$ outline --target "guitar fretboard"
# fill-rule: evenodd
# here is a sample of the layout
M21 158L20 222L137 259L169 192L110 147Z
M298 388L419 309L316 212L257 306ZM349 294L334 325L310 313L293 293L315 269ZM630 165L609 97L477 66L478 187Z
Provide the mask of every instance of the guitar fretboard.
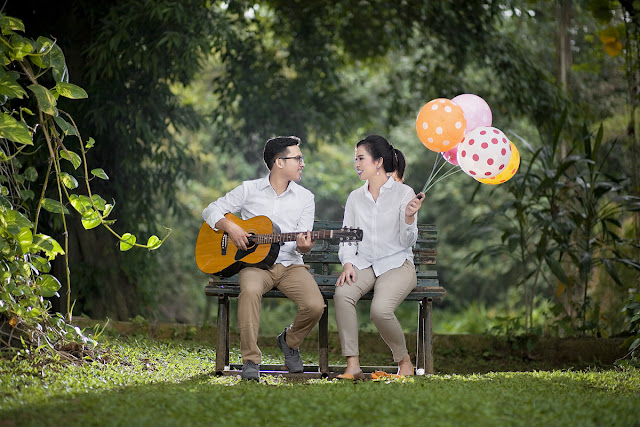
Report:
M279 243L297 240L297 236L301 232L290 232L292 233L262 234L252 235L249 240L257 244L262 244ZM337 238L340 233L339 230L319 230L310 232L312 240L329 239Z

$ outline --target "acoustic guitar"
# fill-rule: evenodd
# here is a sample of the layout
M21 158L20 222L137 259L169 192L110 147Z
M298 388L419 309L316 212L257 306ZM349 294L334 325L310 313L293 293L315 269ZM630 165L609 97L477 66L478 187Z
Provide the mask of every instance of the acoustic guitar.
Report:
M219 230L215 231L205 221L201 227L196 241L195 255L197 266L202 272L223 277L229 277L235 274L245 267L249 266L267 269L271 267L277 258L281 244L290 241L296 241L299 232L281 233L279 227L266 216L256 216L245 221L232 214L226 214L225 218L241 227L250 234L247 250L238 249L225 231ZM340 243L361 241L363 236L362 229L354 229L345 228L337 230L319 230L310 232L312 240L330 240Z

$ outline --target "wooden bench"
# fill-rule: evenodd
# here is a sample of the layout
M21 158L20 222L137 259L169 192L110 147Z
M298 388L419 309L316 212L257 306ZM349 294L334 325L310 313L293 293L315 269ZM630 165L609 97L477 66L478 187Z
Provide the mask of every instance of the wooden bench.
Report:
M405 299L418 302L417 348L415 365L417 375L431 374L434 372L433 363L432 328L432 302L440 300L446 295L446 290L439 285L437 274L433 267L436 263L437 250L433 247L437 241L437 230L435 225L418 225L418 241L413 250L418 279L417 286ZM334 372L341 373L345 367L328 366L328 299L333 299L337 277L342 270L338 255L338 246L326 240L318 240L310 253L304 256L304 262L309 265L327 306L319 322L318 339L319 361L317 366L305 365L304 371L324 377L330 377ZM205 290L205 295L218 297L218 308L216 350L216 371L218 375L236 373L243 365L229 363L229 298L238 297L240 292L237 275L227 278L211 276ZM337 221L314 221L314 229L339 229L342 224ZM261 365L261 371L286 371L285 365ZM362 366L364 372L372 372L376 370L384 370L389 371L398 367L378 366ZM286 298L280 291L274 290L265 293L264 298ZM361 299L371 300L374 295L371 291Z

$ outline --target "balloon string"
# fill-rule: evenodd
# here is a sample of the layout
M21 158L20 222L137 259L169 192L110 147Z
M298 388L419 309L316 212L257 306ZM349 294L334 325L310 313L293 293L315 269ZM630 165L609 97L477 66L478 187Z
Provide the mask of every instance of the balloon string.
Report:
M447 163L447 162L443 160L443 164L438 168L441 158L441 156L437 156L435 160L430 174L423 188L422 192L425 193L425 192L434 178L439 174L442 169Z
M435 160L430 174L422 190L422 193L426 194L432 187L439 182L462 170L458 167L459 168L452 167L448 170L445 171L442 175L438 177L438 175L447 164L446 160L439 158L442 156L437 156ZM438 166L442 159L442 165Z
M461 171L461 169L457 169L451 168L450 170L445 173L440 177L428 186L425 191L422 192L426 194L435 184Z

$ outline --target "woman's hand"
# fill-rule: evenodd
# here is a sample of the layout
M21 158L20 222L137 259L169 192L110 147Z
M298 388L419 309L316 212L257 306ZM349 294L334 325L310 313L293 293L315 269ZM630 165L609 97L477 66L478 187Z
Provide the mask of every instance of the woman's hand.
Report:
M337 280L336 286L342 286L345 282L349 285L355 282L357 278L357 274L355 269L351 263L346 263L343 267L343 271Z
M418 211L421 207L423 201L425 197L424 193L421 192L408 203L405 210L405 222L408 224L412 224L414 220L414 216Z

